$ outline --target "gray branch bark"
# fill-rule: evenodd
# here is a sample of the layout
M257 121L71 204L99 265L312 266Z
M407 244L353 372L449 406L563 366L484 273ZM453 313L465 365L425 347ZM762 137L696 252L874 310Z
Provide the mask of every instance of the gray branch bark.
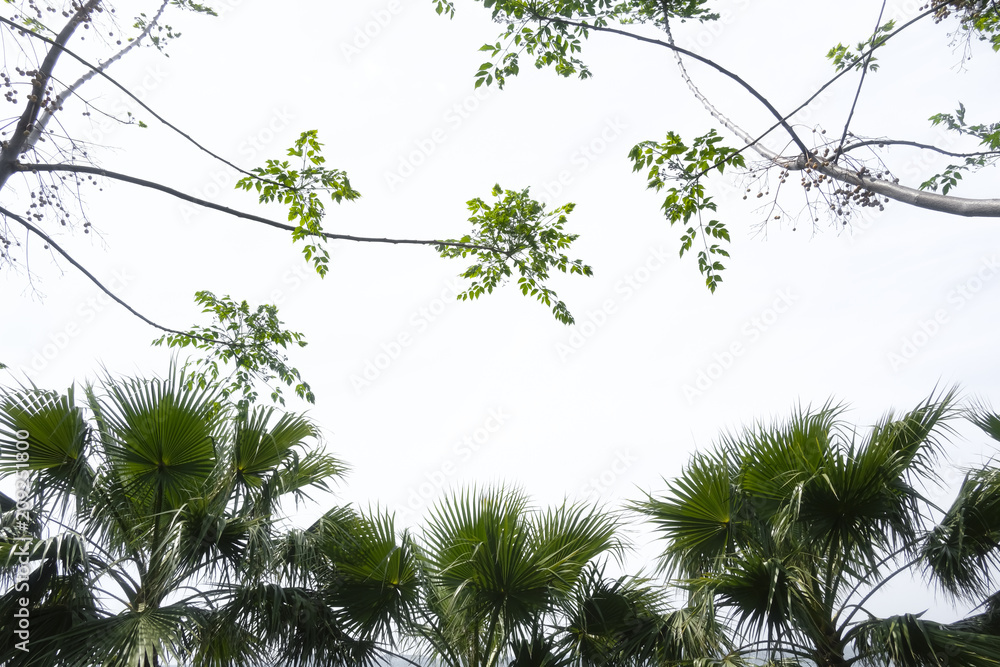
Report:
M151 21L147 23L139 35L112 57L102 63L95 69L90 69L67 88L58 94L50 108L46 108L36 123L26 142L25 149L29 149L35 144L48 123L69 96L73 95L84 84L95 76L103 72L137 46L148 36L153 27L157 25L159 19L169 3L169 0L164 0Z
M726 116L705 97L691 79L684 66L681 55L695 56L704 63L705 59L677 46L674 42L665 12L664 25L668 41L654 40L621 30L598 26L587 26L592 30L615 33L668 48L674 53L683 79L693 94L710 114L765 159L780 168L796 171L809 167L842 183L863 188L881 196L919 208L966 217L1000 217L1000 199L975 199L941 195L890 181L871 178L855 170L818 159L803 147L799 139L786 123L791 114L783 116L778 114L779 122L774 125L784 128L803 152L799 156L790 157L780 156L769 150ZM944 3L938 3L888 35L882 44L920 19L927 16ZM731 77L761 101L763 97L739 78ZM877 46L873 47L862 56L868 59ZM708 63L726 75L725 70L713 63ZM845 70L835 75L834 80L845 74ZM773 106L765 102L766 107L774 113ZM565 21L569 24L580 25L570 21ZM797 113L804 104L792 113ZM858 147L852 144L848 149ZM937 150L933 147L920 146Z
M1000 217L1000 199L975 199L947 196L921 190L885 180L870 178L855 171L829 162L817 161L809 162L803 155L792 162L782 162L778 165L793 170L801 170L808 166L819 172L844 183L862 187L884 197L917 207L949 214L968 217Z

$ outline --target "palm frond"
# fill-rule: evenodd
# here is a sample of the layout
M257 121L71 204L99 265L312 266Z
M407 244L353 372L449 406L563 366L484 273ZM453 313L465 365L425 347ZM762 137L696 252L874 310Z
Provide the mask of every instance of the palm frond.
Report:
M863 664L873 667L887 665L894 667L995 667L1000 664L1000 636L973 633L957 630L947 625L924 620L915 615L908 614L863 622L854 628L851 637Z
M54 494L67 502L71 495L86 496L94 477L94 472L87 463L87 453L90 435L90 429L81 410L75 403L75 388L71 386L65 394L40 390L34 387L5 391L0 398L0 478L24 471L33 471L32 480L40 499Z
M392 642L394 629L404 624L412 616L412 608L417 602L420 582L413 548L408 539L397 535L392 517L374 510L366 515L359 515L346 545L340 537L327 551L336 555L332 577L326 576L322 583L331 603L343 610L347 625L358 636Z
M232 624L245 629L247 636L255 638L266 651L273 664L320 664L341 667L373 667L380 657L373 642L354 638L344 628L342 615L330 605L324 592L298 587L284 587L274 583L240 588L234 591L230 601L221 612L217 623Z
M996 442L1000 442L1000 414L993 410L987 402L979 401L972 404L966 411L966 417L983 431Z
M966 476L954 502L940 522L930 533L921 548L921 555L928 573L948 594L969 599L981 598L994 592L993 582L997 566L1000 566L1000 467L985 467L971 472Z
M129 496L147 511L179 508L191 493L201 493L215 469L217 454L216 441L221 438L225 414L219 412L216 400L217 388L187 388L183 372L175 370L165 378L113 380L109 378L104 385L104 395L99 395L92 386L87 389L88 400L101 429L105 453ZM154 497L167 504L154 508Z
M660 499L648 494L646 499L632 504L631 508L649 519L666 543L660 559L660 571L685 577L695 577L714 568L715 563L734 548L739 521L741 500L733 481L735 472L724 456L695 455L679 477L668 482L667 495Z
M561 593L568 593L576 584L584 567L595 559L610 555L622 557L625 547L618 535L621 525L618 515L583 504L565 504L531 515L532 545L538 567L543 568L552 578L549 586Z

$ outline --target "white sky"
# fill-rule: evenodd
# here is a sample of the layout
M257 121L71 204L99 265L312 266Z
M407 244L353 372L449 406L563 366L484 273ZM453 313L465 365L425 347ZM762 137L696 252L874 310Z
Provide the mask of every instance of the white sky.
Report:
M330 166L346 169L363 200L329 207L326 229L350 234L410 238L460 237L468 228L465 200L488 196L493 184L531 191L551 203L577 202L567 228L580 236L571 253L594 266L595 276L552 281L579 322L570 329L511 287L478 302L455 302L462 262L439 259L431 248L342 243L332 246L332 269L324 281L313 274L285 233L185 206L163 195L115 182L85 193L88 214L103 238L66 233L58 240L129 303L157 322L179 329L201 320L191 298L197 289L278 305L288 328L306 333L310 346L291 355L318 396L309 412L324 429L330 449L354 468L337 495L343 501L382 505L411 526L446 487L504 481L520 485L541 504L584 497L613 505L663 488L696 448L708 448L722 429L788 415L792 406L840 399L851 404L850 418L867 425L889 409L908 410L938 387L960 383L966 393L999 403L996 344L1000 252L995 221L959 219L894 203L840 231L781 221L762 239L750 229L767 215L737 197L734 182L713 178L722 217L734 236L724 284L714 296L705 289L692 257L677 258L679 232L663 221L657 197L625 157L635 143L677 131L689 139L715 125L683 87L669 52L614 37L594 35L583 54L597 76L583 83L533 69L528 58L505 90L473 89L473 74L484 57L477 49L500 33L483 7L461 0L453 22L436 16L429 0L264 3L219 0L220 19L175 15L169 22L184 32L165 58L147 48L110 72L166 118L245 169L282 154L302 130L318 128ZM3 277L1 360L41 387L64 388L107 367L112 373L164 373L171 353L147 344L159 334L112 304L63 261L63 276L37 247L30 257L44 301L27 289L24 274ZM846 2L829 11L811 3L734 0L717 3L725 19L714 26L677 25L676 39L738 72L782 109L794 108L834 72L823 56L837 41L858 42L875 24L879 2ZM862 135L940 141L925 119L964 102L973 121L993 122L997 58L982 50L957 73L961 53L949 46L945 28L929 24L897 39L867 83L851 128ZM66 115L65 123L104 147L93 151L99 164L263 215L253 196L232 190L235 173L198 152L99 82L87 94L96 105L132 111L151 126L144 130ZM754 101L707 69L689 64L690 73L721 108L755 133L771 123ZM842 128L857 79L845 78L801 122L806 137L817 122L836 135ZM918 184L948 161L893 151L891 165L906 184ZM954 441L953 459L968 464L994 453L985 438L967 430ZM959 196L996 196L997 172L988 171L959 188ZM803 201L793 174L780 200L793 212ZM886 17L912 16L920 2L898 2ZM117 3L122 22L151 3ZM407 174L402 162L421 162Z

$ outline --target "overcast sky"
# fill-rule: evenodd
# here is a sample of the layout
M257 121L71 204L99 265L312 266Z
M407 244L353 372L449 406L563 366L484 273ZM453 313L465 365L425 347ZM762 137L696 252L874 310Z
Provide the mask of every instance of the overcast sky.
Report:
M500 29L480 5L460 0L454 21L437 17L429 0L265 3L218 0L219 19L175 14L169 22L184 33L165 57L145 48L110 72L160 114L245 169L282 154L302 130L318 128L330 166L345 169L363 199L328 208L327 230L375 237L456 238L468 231L466 200L489 195L491 187L526 188L548 204L577 203L566 228L581 235L570 252L594 267L595 276L556 278L552 283L578 320L567 328L511 286L477 302L455 302L464 263L438 258L430 247L335 243L329 276L316 277L285 233L183 204L161 194L114 182L84 191L86 210L100 237L66 232L58 241L148 318L177 329L203 322L191 297L199 288L251 301L276 303L288 328L305 333L310 345L291 356L318 396L309 413L324 429L327 446L353 468L338 494L339 500L386 507L411 526L447 487L502 481L519 485L542 505L568 497L616 504L661 489L694 450L710 448L720 431L787 416L794 406L844 400L850 420L868 425L889 409L908 410L935 390L960 383L965 394L1000 403L996 353L1000 260L996 221L960 219L892 203L841 228L787 216L754 235L767 214L739 181L711 180L733 239L721 289L709 294L691 256L678 260L679 230L669 228L641 174L633 174L626 154L635 143L675 131L690 139L714 124L684 87L668 51L614 37L595 35L583 51L596 76L583 82L529 66L502 91L473 87L473 75ZM159 333L110 303L73 268L33 248L34 291L23 273L3 276L0 360L37 385L61 389L100 372L164 374L171 353L148 345ZM734 0L716 3L724 19L715 25L675 25L676 41L737 71L783 111L796 107L834 73L823 54L836 43L861 41L876 23L879 2L846 2L828 10L812 3ZM926 118L965 103L974 122L995 121L997 56L978 48L961 69L962 50L950 46L946 28L928 23L895 40L863 91L851 129L862 135L941 141ZM108 86L95 82L85 96L101 109L134 112L148 130L67 113L65 127L97 144L91 154L102 167L147 178L226 205L282 219L281 207L262 209L251 195L233 191L234 171L204 156ZM756 134L770 123L753 99L704 67L688 67L715 104ZM841 132L857 81L847 76L796 122L806 138L815 128ZM895 151L888 154L896 175L913 186L946 166L947 160ZM994 454L984 437L963 428L949 452L957 463L974 463ZM996 170L962 184L960 196L996 196ZM791 214L803 204L794 174L779 199ZM888 18L913 16L919 1L887 7ZM121 23L152 3L117 3Z

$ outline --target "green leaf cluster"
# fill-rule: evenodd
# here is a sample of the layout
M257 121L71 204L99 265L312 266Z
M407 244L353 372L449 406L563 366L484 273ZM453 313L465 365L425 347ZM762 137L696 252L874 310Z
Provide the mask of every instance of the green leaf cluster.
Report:
M329 483L344 472L343 464L313 446L318 429L303 417L264 408L244 411L220 404L218 386L197 387L175 366L165 378L110 378L85 388L80 403L72 386L65 394L28 387L0 390L0 478L27 476L27 517L12 499L0 493L0 581L4 582L0 611L7 620L27 604L31 621L30 652L18 649L13 631L0 635L0 662L11 667L131 667L156 664L269 665L270 648L282 642L266 640L238 621L238 602L279 576L275 563L284 555L285 533L278 508L283 499L307 498L311 489L330 491Z
M716 257L728 257L729 253L717 241L731 241L728 229L720 220L712 219L705 223L702 216L705 211L717 211L716 203L706 192L702 177L715 168L722 174L727 167L745 167L744 156L736 149L720 145L722 138L714 129L703 135L696 137L689 147L678 134L669 132L664 142L646 141L636 145L630 150L629 157L633 163L633 171L646 173L648 188L658 192L666 188L666 196L661 207L671 225L679 222L687 226L681 237L680 257L691 249L697 237L701 237L704 247L697 252L699 270L705 277L706 285L713 293L722 279L720 272L726 268Z
M942 125L949 130L976 138L985 150L981 153L966 156L962 164L949 164L943 173L934 175L919 186L923 190L937 191L940 185L942 194L946 194L958 185L958 181L962 179L962 172L972 173L1000 161L1000 122L989 124L969 124L965 119L966 109L961 102L955 114L941 113L933 115L929 119L934 126Z
M545 284L552 270L591 277L593 270L579 259L571 260L563 252L579 235L565 234L564 226L575 205L570 202L549 212L543 204L531 198L527 188L521 191L504 190L496 184L491 194L498 199L491 204L478 197L467 202L474 231L460 238L446 241L462 246L436 246L442 257L471 257L476 261L460 275L472 281L468 289L458 295L459 300L475 299L493 290L517 273L517 284L523 295L534 297L551 309L556 319L567 325L575 321L564 302L558 299L557 294Z
M227 398L234 394L240 396L237 404L244 410L258 399L256 386L258 381L268 387L272 401L285 405L281 387L274 380L294 388L295 395L310 403L315 403L315 397L308 383L303 380L298 369L288 365L288 358L283 352L289 345L306 346L303 334L283 329L276 305L263 304L252 310L247 301L237 302L227 296L218 299L211 291L200 291L195 294L195 302L203 307L202 313L212 314L214 322L208 326L195 326L185 333L167 334L153 341L153 345L177 348L191 348L204 351L205 356L187 362L184 367L193 371L186 379L188 385L205 388L222 380L221 397ZM233 367L228 375L223 375L229 365Z
M837 72L847 69L855 69L860 70L866 67L874 73L880 68L875 57L868 52L873 51L886 43L890 33L895 29L895 22L891 20L876 28L874 33L867 41L857 43L856 51L839 43L828 51L826 57L831 60Z
M482 0L484 7L493 9L493 21L507 25L497 42L483 45L480 50L490 53L491 60L482 64L476 73L476 86L496 82L502 89L507 77L519 74L519 59L522 52L534 57L535 68L551 67L561 76L578 75L582 80L591 76L591 71L579 56L590 27L663 21L665 9L670 16L682 19L715 20L719 16L707 8L707 0L687 0L663 2L652 0L615 1L611 0Z
M246 191L257 190L260 204L277 202L288 206L288 221L297 223L292 235L293 241L307 240L303 253L307 262L311 260L317 273L323 278L329 271L329 254L323 242L325 238L322 223L326 207L320 194L327 193L333 202L354 201L362 195L353 189L344 171L322 167L326 160L321 152L323 144L318 141L318 130L309 130L302 133L287 153L288 157L298 158L298 167L294 169L291 161L269 159L264 167L253 168L251 176L244 177L237 182L236 187Z
M436 13L440 15L445 15L453 19L455 12L455 8L453 0L432 0L433 5L434 4Z

